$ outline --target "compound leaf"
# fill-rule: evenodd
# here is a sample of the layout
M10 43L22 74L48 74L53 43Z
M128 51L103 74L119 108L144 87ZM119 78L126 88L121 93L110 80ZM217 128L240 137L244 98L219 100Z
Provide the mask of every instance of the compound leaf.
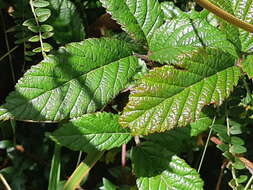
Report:
M113 98L123 89L137 71L138 63L138 59L132 56L132 51L125 42L114 39L103 38L101 39L91 39L78 43L71 43L62 48L55 54L51 55L39 64L32 67L16 85L16 91L12 92L7 98L4 107L17 119L24 120L47 121L58 121L63 119L77 117L89 112L93 112L107 104Z
M121 24L123 29L134 37L135 39L144 43L148 43L154 33L155 29L161 26L163 22L163 15L158 0L116 0L118 1L112 0L100 0L103 5L112 16L120 24Z
M206 48L208 49L201 49L184 58L176 67L168 66L164 66L159 68L155 68L142 78L137 86L133 89L129 98L129 102L121 115L120 122L122 126L131 128L132 132L135 134L146 134L156 132L160 132L171 129L177 126L184 126L198 119L201 111L204 105L213 104L220 105L226 97L228 97L233 88L237 84L240 74L240 69L234 65L235 63L235 58L229 54L220 50Z
M104 112L100 113L99 112L94 114L86 114L79 118L71 120L67 123L61 125L61 127L49 135L52 139L61 145L73 150L78 151L90 152L95 149L98 150L108 150L117 147L121 146L122 144L126 144L132 137L129 131L125 129L121 128L118 122L118 115L114 115L109 113Z
M170 189L177 190L203 190L203 182L198 173L187 164L186 165L185 161L178 157L179 156L174 155L167 161L168 165L166 169L161 173L155 176L151 177L141 177L137 179L137 186L139 190L172 190Z

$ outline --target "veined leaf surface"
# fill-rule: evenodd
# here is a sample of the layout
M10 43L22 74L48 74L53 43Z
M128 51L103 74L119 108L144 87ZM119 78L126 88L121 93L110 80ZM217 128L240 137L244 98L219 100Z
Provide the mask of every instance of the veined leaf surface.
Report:
M195 190L203 190L203 182L198 173L187 164L186 165L185 161L176 156L172 156L171 160L169 161L168 159L168 166L166 170L165 170L160 174L156 176L152 177L141 177L137 179L137 186L139 190L190 190L188 189Z
M218 17L217 17L219 21L220 25L220 29L225 33L226 33L227 39L233 43L238 50L241 50L241 47L240 34L238 27L237 27ZM209 0L213 3L224 10L233 15L235 15L235 12L233 8L233 2L231 2L235 0Z
M163 22L163 15L158 0L116 0L118 1L112 0L100 0L103 5L112 16L120 24L121 24L123 29L130 34L137 40L146 43L148 43L152 36L155 30L160 27Z
M67 124L62 124L60 128L49 135L55 141L61 145L73 150L80 151L88 152L94 150L94 149L99 150L108 150L113 148L118 147L128 142L132 137L129 131L125 129L121 128L118 122L118 115L114 115L109 113L104 112L100 113L99 112L95 114L87 114L79 118L71 120Z
M167 63L176 62L181 59L184 54L190 53L198 48L203 46L221 48L226 51L234 55L237 54L233 45L226 39L226 35L215 27L209 24L207 20L199 15L193 12L190 16L183 12L180 17L167 22L158 29L156 31L151 40L150 45L150 54L149 58L152 60L157 61L161 63ZM196 17L193 19L190 17Z
M156 132L160 132L171 129L177 126L184 126L191 122L195 121L199 117L201 110L204 106L212 103L220 105L226 97L228 97L233 88L237 84L240 74L240 69L235 66L235 57L227 53L217 49L200 49L190 56L186 56L181 62L177 64L178 69L171 66L164 66L153 70L141 79L140 83L133 89L129 98L129 102L121 115L120 122L122 126L131 128L132 132L135 134L145 134Z
M47 121L58 121L63 119L77 117L89 112L93 112L105 105L123 89L136 72L138 65L138 59L132 56L132 50L128 47L126 43L119 40L103 38L101 39L90 39L83 42L69 44L59 50L55 55L51 55L41 63L32 67L16 85L16 91L12 92L7 98L4 107L17 119L24 120Z
M242 68L244 72L248 75L248 77L252 79L253 77L253 56L251 55L249 55L242 63Z
M232 0L235 14L236 17L248 23L253 24L253 0ZM240 34L240 38L242 46L242 51L248 51L253 49L253 33L248 32L242 29L239 29Z

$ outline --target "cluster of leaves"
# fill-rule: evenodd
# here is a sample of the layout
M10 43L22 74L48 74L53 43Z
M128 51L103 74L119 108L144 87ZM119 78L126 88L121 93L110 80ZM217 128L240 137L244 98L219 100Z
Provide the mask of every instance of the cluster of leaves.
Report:
M104 152L128 143L135 137L136 146L131 146L129 157L132 164L133 173L136 178L136 186L139 190L148 190L173 189L184 190L189 189L198 190L203 189L204 183L195 169L191 167L180 156L192 145L191 139L211 127L215 131L222 142L219 147L233 164L232 170L233 180L230 184L234 189L248 188L249 184L243 185L247 180L243 177L234 177L238 164L237 155L247 152L243 140L238 137L233 136L235 128L229 121L230 114L227 103L234 102L233 98L238 96L231 94L235 87L242 88L239 81L244 80L242 96L252 99L250 88L253 70L252 55L253 42L252 34L237 28L217 18L206 11L198 12L193 11L186 13L176 8L172 3L155 0L130 1L120 0L99 0L105 9L121 26L124 32L107 37L86 39L80 42L73 42L46 56L42 62L30 68L17 83L14 91L10 93L0 111L0 120L14 120L53 123L59 123L59 128L46 135L58 145L63 146L75 151L87 152L86 165L81 164L66 183L63 189L72 189L82 181L76 176L83 168L87 171L101 156ZM249 0L245 1L241 0L233 1L217 0L216 3L225 10L245 21L252 23L253 19L250 15L253 10L253 2ZM37 4L33 2L37 19L41 22L45 22L50 15L49 9L40 8L39 2L46 2L38 0ZM239 101L235 104L237 108L244 103L243 110L249 120L252 101L246 101L239 96ZM116 101L117 97L122 96L127 90L130 94L126 105L122 105L124 100ZM104 189L117 189L108 180L104 179ZM59 176L55 175L55 190L59 184ZM202 108L211 104L208 111ZM41 27L36 32L44 32ZM136 187L133 184L126 188ZM222 105L225 100L227 105ZM57 168L55 173L60 173ZM54 188L51 182L50 187ZM31 26L27 25L31 31Z

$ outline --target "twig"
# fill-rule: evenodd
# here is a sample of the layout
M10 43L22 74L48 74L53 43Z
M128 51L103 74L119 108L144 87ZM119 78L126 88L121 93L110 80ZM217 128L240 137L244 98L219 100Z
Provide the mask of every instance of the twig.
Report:
M224 173L224 170L226 166L228 163L228 162L229 161L225 160L221 167L221 168L218 180L216 186L216 190L220 190L220 187Z
M126 144L123 144L122 147L121 160L122 167L123 169L126 165Z
M0 172L0 178L4 186L5 186L6 190L11 190L10 186L9 185L2 174Z
M198 169L197 171L199 172L200 170L205 156L208 144L209 143L212 131L212 128L215 122L216 118L217 117L214 117L212 122L210 132L209 130L208 138L207 138L205 146L202 154Z

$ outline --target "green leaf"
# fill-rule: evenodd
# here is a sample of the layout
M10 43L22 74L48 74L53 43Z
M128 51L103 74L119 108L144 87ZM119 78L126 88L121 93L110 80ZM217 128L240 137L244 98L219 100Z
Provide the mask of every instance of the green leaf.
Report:
M231 146L229 151L232 153L237 154L241 154L247 152L247 149L244 147L243 146L234 144L234 145Z
M85 19L85 13L83 13L84 15L79 15L79 13L77 10L76 6L71 1L67 0L47 0L51 3L49 7L52 13L50 17L47 22L48 23L54 27L54 33L55 33L53 37L56 41L57 43L61 44L65 44L71 42L78 42L84 39L85 37L85 33L84 26L83 24L85 20L83 20L82 21L82 16Z
M178 7L177 8L173 2L162 2L161 5L160 4L162 10L164 14L164 19L168 20L178 17L181 13L182 15L182 12Z
M173 153L169 151L164 147L154 143L150 142L145 142L143 143L142 143L138 146L134 147L131 154L131 158L133 165L134 172L137 177L143 177L143 176L147 177L151 177L156 175L160 173L167 168L169 160L170 160Z
M122 126L131 128L132 132L135 134L147 134L155 132L160 132L171 129L177 126L184 126L198 119L201 111L204 106L210 104L214 104L221 105L224 99L228 97L234 86L236 85L241 74L239 68L234 66L235 58L229 54L220 50L214 49L200 49L196 52L193 52L192 55L186 56L178 65L179 68L170 66L164 66L159 68L155 68L142 78L137 86L133 89L129 98L129 102L125 108L121 117L120 122Z
M233 136L231 138L231 144L240 145L244 145L245 143L243 139L239 137Z
M59 144L73 150L80 151L89 152L95 149L100 150L108 150L117 147L121 146L122 144L126 144L132 137L128 130L123 129L119 126L118 119L118 115L114 115L106 112L100 113L99 112L95 114L87 114L79 118L71 120L71 121L65 124L62 124L60 128L50 134L50 137Z
M17 119L26 120L49 121L58 121L63 119L77 117L87 113L96 111L104 106L120 92L137 72L138 64L138 59L132 56L132 51L125 42L114 39L102 38L100 39L89 39L79 43L71 43L62 48L53 55L48 55L46 59L39 64L33 67L21 78L16 86L16 91L12 92L7 98L4 107Z
M33 42L38 42L40 39L38 35L36 35L30 38L29 39L28 41Z
M242 46L241 47L240 35L238 27L235 26L229 23L218 17L217 18L219 22L220 27L219 27L221 31L223 31L226 35L228 40L232 42L237 49L237 50L241 50ZM219 7L230 13L230 14L235 15L235 12L233 8L234 7L233 2L235 2L235 0L209 0L213 3ZM239 1L237 0L236 0L237 2Z
M242 68L244 72L248 75L248 77L252 79L253 77L253 55L249 55L242 63Z
M50 52L53 48L50 44L46 43L43 43L43 48L45 52Z
M234 13L236 17L248 23L253 24L253 16L252 18L253 10L253 0L232 0L234 9ZM248 32L242 29L239 29L241 43L242 45L242 51L248 52L246 51L252 50L253 46L253 33Z
M191 142L191 134L190 136L191 131L190 128L176 128L168 132L161 133L157 133L146 136L144 137L149 141L151 141L160 145L163 147L165 147L170 151L177 154L185 151L186 152L190 151L188 149L189 145Z
M47 7L49 4L49 2L45 0L36 0L32 2L33 6L36 7Z
M212 119L208 116L202 112L201 113L199 119L198 119L194 122L190 124L191 130L191 136L196 136L201 133L205 131L210 127L212 123Z
M46 32L42 34L42 39L47 39L53 36L55 34L52 32Z
M173 156L170 161L168 159L168 165L166 170L165 170L160 174L156 176L150 177L141 177L137 179L137 185L139 190L172 190L170 189L177 190L203 190L203 182L199 176L199 174L187 164L186 165L185 161L176 156Z
M40 31L43 32L50 32L54 30L53 26L46 24L44 24L40 26Z
M36 47L38 48L34 48L32 51L32 52L37 53L42 52L42 48L40 47Z
M112 0L99 0L107 10L118 23L121 24L123 29L131 35L138 41L148 44L154 33L155 29L161 26L163 22L163 15L158 0L116 0L118 1Z
M28 29L33 32L35 33L39 33L40 29L40 27L39 26L35 26L31 25L32 26L28 26Z
M36 26L36 22L34 18L30 18L32 19L28 19L24 21L22 25L25 26L30 27L28 26L33 26L31 27ZM22 35L24 34L22 33L21 33Z
M166 21L165 24L160 27L153 36L150 43L150 54L149 58L154 61L157 61L161 63L174 63L180 61L185 55L190 53L200 47L204 46L221 48L226 51L236 56L236 52L234 46L230 42L226 40L226 35L215 27L209 24L207 20L202 18L202 17L192 13L192 15L188 15L184 14L180 17L176 19L170 21ZM197 17L193 19L191 17Z
M99 190L116 190L116 186L110 182L110 181L105 178L103 178L103 186L99 188L101 189Z
M51 12L50 9L44 8L36 8L35 11L36 14L39 22L44 22L51 16Z

